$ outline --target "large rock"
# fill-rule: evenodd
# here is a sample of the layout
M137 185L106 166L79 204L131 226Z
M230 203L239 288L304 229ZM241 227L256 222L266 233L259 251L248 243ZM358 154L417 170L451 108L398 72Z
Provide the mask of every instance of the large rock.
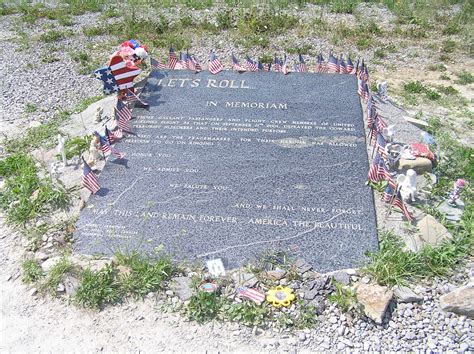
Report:
M464 315L474 319L474 284L471 283L465 286L456 289L440 297L440 304L441 308L445 311L452 312L460 315Z
M400 286L396 285L398 286L393 287L393 292L395 296L398 300L400 302L408 303L409 302L418 302L423 301L423 296L414 292L413 290L408 287L404 286Z
M182 301L186 301L190 299L193 294L193 290L191 287L192 282L191 278L185 277L176 277L178 278L173 278L170 284L170 290L172 290Z
M400 158L399 163L399 167L397 168L401 171L408 171L406 170L411 169L415 170L418 175L420 175L426 172L431 172L432 170L432 162L428 158L420 157L415 158L417 159L411 160Z
M427 215L419 221L417 225L421 235L420 236L422 242L425 245L439 246L441 244L446 241L452 240L452 236L447 229L432 216L431 215Z
M45 260L41 265L42 270L45 272L49 272L51 268L55 266L61 259L61 257L59 256L55 256Z
M369 284L357 283L355 287L356 291L357 300L363 305L365 314L370 318L376 322L377 324L381 324L385 313L388 306L393 296L393 292L386 287L381 286L374 284Z

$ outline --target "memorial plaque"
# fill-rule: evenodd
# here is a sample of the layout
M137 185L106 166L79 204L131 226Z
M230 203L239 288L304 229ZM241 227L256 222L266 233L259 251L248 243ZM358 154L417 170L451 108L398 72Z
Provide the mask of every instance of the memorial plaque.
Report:
M319 271L327 271L360 265L366 251L377 249L376 225L372 190L366 186L368 163L361 108L355 75L295 73L287 75L264 72L250 73L222 72L216 75L205 72L195 74L188 71L154 71L150 76L141 97L150 104L150 109L134 108L134 135L128 135L116 147L127 155L125 161L115 160L111 156L99 178L103 190L91 197L78 222L76 234L77 248L85 253L108 253L135 250L148 253L160 248L177 259L203 262L221 257L227 269L247 264L267 250L284 250L290 255L304 258Z

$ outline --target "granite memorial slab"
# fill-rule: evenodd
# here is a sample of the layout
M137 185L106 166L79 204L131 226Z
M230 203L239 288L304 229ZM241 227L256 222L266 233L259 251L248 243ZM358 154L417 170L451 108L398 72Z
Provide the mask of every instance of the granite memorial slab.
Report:
M297 73L286 75L270 72L242 73L224 71L216 75L205 72L195 74L189 71L152 71L141 96L149 105L148 109L134 108L133 132L116 145L127 157L122 161L110 157L99 177L102 190L90 198L78 221L75 237L77 249L83 252L112 254L117 251L152 253L160 249L178 260L203 261L221 257L228 269L254 261L262 253L271 250L284 250L291 256L302 257L321 272L357 266L364 260L365 251L375 251L378 246L373 196L370 188L365 185L368 168L362 109L357 92L356 78L352 75Z

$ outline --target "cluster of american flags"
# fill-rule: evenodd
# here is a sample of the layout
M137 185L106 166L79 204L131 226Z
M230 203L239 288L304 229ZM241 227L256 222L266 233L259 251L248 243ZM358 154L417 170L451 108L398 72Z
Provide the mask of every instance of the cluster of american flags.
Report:
M369 79L369 75L367 67L362 62L362 67L358 72L358 93L362 99L366 104L367 115L368 139L369 143L372 147L372 153L373 159L368 172L368 180L375 183L382 181L386 181L387 185L384 192L383 200L390 204L390 208L394 206L401 210L404 215L409 222L413 221L413 216L407 208L400 194L400 187L396 181L396 172L389 172L389 156L386 147L387 142L382 133L383 129L387 127L387 125L383 118L377 111L377 107L374 101L371 93L368 87Z
M283 58L276 56L269 62L264 62L257 60L253 60L250 56L246 56L244 61L240 62L232 52L230 60L230 68L235 71L242 72L272 71L287 74L291 72L306 72L327 73L350 74L355 75L359 73L360 68L366 68L362 62L357 61L355 66L348 55L345 61L342 54L337 58L331 51L326 62L322 54L318 54L315 65L307 65L307 60L300 53L296 59L292 60L285 53ZM162 70L189 70L199 72L203 70L203 67L194 55L182 52L178 55L173 48L170 48L168 56L167 62L162 61L152 58L150 60L152 68ZM211 52L209 56L208 65L208 69L212 74L216 74L225 69L223 62L217 57L216 53Z
M106 125L104 134L95 131L93 135L98 138L100 145L100 149L104 155L112 155L119 159L123 159L125 155L117 150L114 144L124 137L124 133L132 133L132 127L130 122L132 118L132 112L129 105L134 102L139 102L146 107L147 104L142 100L131 90L127 90L126 95L123 97L117 99L117 103L114 109L114 118L112 121L112 125L109 129ZM82 185L94 194L100 190L99 182L97 177L83 157L83 168Z

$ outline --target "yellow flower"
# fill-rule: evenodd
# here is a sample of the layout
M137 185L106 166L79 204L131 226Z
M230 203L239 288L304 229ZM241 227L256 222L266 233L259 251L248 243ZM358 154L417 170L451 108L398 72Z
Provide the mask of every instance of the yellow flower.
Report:
M278 307L276 308L283 306L288 307L295 298L295 296L292 289L285 287L285 288L281 286L278 286L274 289L270 289L266 298L267 301L273 304L273 306Z

